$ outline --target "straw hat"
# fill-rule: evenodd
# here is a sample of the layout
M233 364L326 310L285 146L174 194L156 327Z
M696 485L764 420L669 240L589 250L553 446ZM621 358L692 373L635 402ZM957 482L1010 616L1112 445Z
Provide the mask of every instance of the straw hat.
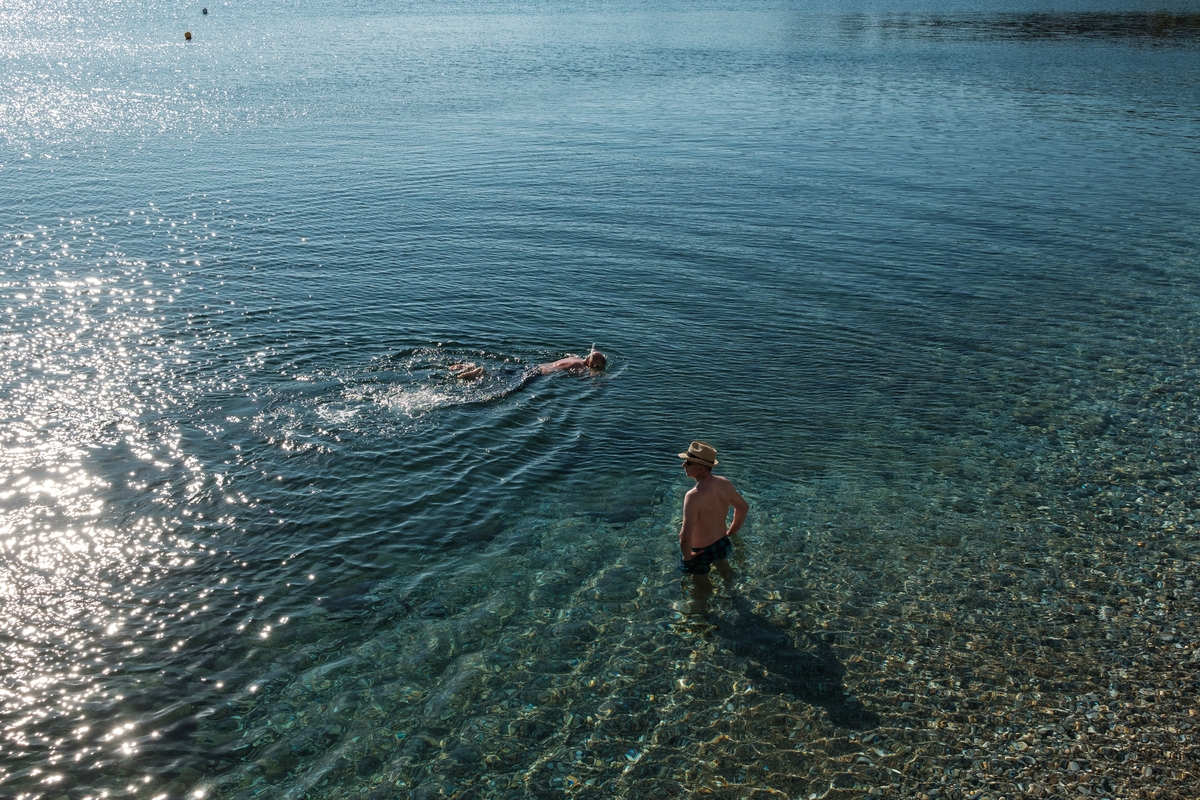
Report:
M680 458L686 459L690 461L694 461L703 465L711 467L717 465L717 453L714 447L707 443L702 441L693 441L686 452L678 454Z

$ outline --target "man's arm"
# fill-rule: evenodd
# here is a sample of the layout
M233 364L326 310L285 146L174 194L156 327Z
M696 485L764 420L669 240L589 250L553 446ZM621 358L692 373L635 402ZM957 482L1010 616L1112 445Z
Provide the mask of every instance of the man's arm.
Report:
M691 547L692 535L695 528L696 505L690 490L685 496L683 506L683 518L680 531L679 540L682 559L687 560L691 558Z
M750 506L730 483L730 490L732 494L730 502L734 509L734 515L733 520L726 532L726 536L732 536L741 528L745 521Z
M471 363L451 365L448 369L449 373L458 379L471 379L479 377L484 374L484 367Z

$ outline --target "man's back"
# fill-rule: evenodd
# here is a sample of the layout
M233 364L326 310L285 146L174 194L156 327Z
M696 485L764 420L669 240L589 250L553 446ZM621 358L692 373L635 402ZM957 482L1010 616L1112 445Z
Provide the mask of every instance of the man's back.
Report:
M538 365L537 370L544 375L562 371L604 370L607 362L606 356L598 351L592 350L587 356L582 358L577 356L571 355L555 361Z
M748 505L736 490L731 482L725 478L710 474L696 481L697 485L686 493L684 501L684 515L685 525L691 521L690 539L692 548L700 549L709 546L726 535L728 514L730 507L748 509Z
M588 367L584 359L577 356L569 356L552 362L538 365L537 369L542 374L550 374L561 371L579 371L586 370Z
M716 450L706 442L693 441L686 452L680 453L686 475L696 481L696 485L685 494L679 540L681 557L680 570L692 576L694 591L691 613L704 613L713 589L708 573L714 565L728 586L732 585L734 573L727 560L733 551L731 538L744 524L749 506L729 480L712 474L712 468L718 464ZM733 521L726 525L730 507L734 509Z

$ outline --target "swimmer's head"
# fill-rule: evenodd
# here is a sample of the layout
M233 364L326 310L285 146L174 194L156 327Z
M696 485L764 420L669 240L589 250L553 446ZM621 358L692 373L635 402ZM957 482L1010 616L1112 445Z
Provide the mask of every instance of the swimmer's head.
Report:
M598 351L592 350L584 360L584 362L589 368L597 370L602 370L606 367L607 361L606 356Z

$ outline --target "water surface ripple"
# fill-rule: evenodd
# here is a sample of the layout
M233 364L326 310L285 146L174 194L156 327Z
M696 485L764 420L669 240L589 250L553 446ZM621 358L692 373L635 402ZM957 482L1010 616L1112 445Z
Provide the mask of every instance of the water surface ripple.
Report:
M166 7L140 0L17 0L0 12L0 796L21 798L747 796L1043 796L1069 784L1093 796L1188 796L1196 647L1197 252L1200 241L1200 9L1188 1L1135 9L1105 2L841 4L813 2L378 2ZM738 583L703 618L686 615L674 541L685 482L674 455L696 437L712 442L754 509L737 546ZM532 366L597 345L611 357L603 374L531 376ZM455 380L449 366L482 364L481 380Z

